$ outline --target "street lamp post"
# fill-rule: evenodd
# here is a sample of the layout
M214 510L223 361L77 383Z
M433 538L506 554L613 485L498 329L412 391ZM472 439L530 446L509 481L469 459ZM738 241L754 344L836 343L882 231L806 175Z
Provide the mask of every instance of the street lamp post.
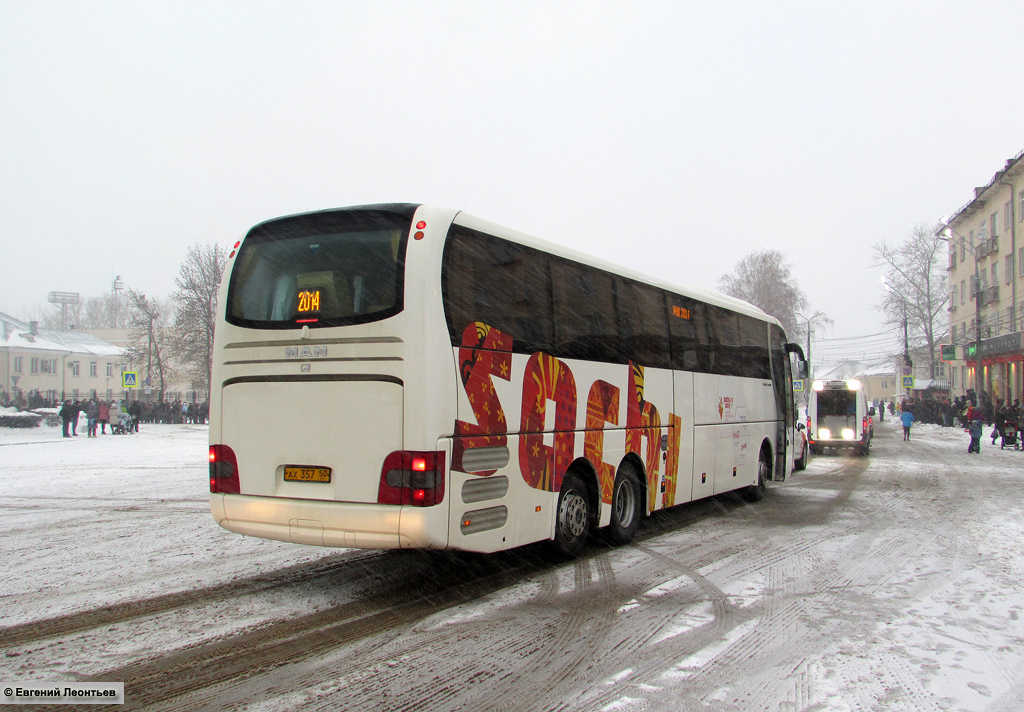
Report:
M813 374L811 363L811 323L817 319L822 319L832 323L823 312L819 311L809 317L798 313L794 315L807 323L807 344L806 359L808 366L808 374L811 375Z
M117 306L118 292L124 289L124 283L121 279L120 275L117 275L112 284L112 319L111 328L117 328Z
M962 247L969 251L974 259L974 268L973 287L975 303L975 389L976 398L980 398L982 390L982 364L981 341L981 327L982 323L981 312L981 285L977 254L973 244L968 245L967 239L946 225L934 235L941 241L951 242L951 238L944 234L947 230L960 238Z

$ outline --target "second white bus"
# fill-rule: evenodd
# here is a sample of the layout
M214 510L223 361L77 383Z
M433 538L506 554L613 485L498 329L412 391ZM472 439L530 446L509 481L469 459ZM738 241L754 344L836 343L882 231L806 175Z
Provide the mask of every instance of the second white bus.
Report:
M487 553L550 539L564 554L576 554L597 529L619 544L632 540L642 517L656 510L736 489L760 499L769 480L784 480L792 468L794 423L791 353L805 370L799 346L788 343L780 323L749 304L713 293L670 286L456 211L427 205L385 204L314 212L270 220L254 227L230 254L219 298L211 392L210 477L212 514L220 525L234 532L296 543L357 548L448 548Z

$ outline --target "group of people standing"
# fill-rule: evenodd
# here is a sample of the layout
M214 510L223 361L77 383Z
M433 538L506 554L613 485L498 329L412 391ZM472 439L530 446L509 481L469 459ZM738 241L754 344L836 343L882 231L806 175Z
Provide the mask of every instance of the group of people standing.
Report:
M1011 404L998 400L993 402L984 391L979 398L971 389L966 396L955 398L951 403L947 400L937 401L931 399L905 400L899 405L899 414L904 432L904 441L909 440L912 424L917 421L937 423L947 427L961 425L970 435L968 454L980 454L980 443L986 424L994 424L991 435L993 445L1003 436L1009 424L1013 424L1014 438L1019 437L1017 432L1023 414L1019 400ZM897 406L891 401L888 406L890 414L896 415ZM887 406L883 402L882 409Z
M127 406L116 400L110 402L100 401L95 398L81 403L77 400L66 399L59 412L63 428L63 437L76 437L79 418L81 413L85 414L87 419L88 437L95 437L99 434L106 434L107 424L111 429L111 434L127 429L127 432L138 432L141 412L141 407L137 400ZM130 418L130 422L122 423L122 414L127 414Z

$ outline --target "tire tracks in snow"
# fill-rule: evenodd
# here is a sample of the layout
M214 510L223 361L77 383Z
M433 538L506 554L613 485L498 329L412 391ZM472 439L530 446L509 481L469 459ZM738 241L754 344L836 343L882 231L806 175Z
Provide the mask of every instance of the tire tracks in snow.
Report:
M112 625L179 609L251 595L276 588L291 586L320 578L340 564L354 564L383 556L382 552L347 552L309 563L294 565L243 580L111 605L8 627L0 628L0 640L5 648L12 648L47 639L70 635L95 628Z
M555 566L551 559L536 561L517 554L494 555L489 558L418 552L423 575L404 575L385 588L330 609L292 619L272 622L257 629L181 649L156 659L131 664L94 677L124 681L127 691L126 710L157 705L160 709L196 709L231 696L230 689L246 684L262 673L331 653L339 648L364 642L372 636L393 636L433 614L494 593ZM445 697L435 685L423 694L428 698ZM273 686L279 687L279 676Z

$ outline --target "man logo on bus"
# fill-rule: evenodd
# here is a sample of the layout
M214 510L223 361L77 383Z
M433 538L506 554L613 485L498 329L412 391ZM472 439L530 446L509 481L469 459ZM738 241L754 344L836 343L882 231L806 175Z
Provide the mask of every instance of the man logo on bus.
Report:
M302 347L285 347L285 358L302 358L327 357L327 346L315 346L311 348L307 345Z

